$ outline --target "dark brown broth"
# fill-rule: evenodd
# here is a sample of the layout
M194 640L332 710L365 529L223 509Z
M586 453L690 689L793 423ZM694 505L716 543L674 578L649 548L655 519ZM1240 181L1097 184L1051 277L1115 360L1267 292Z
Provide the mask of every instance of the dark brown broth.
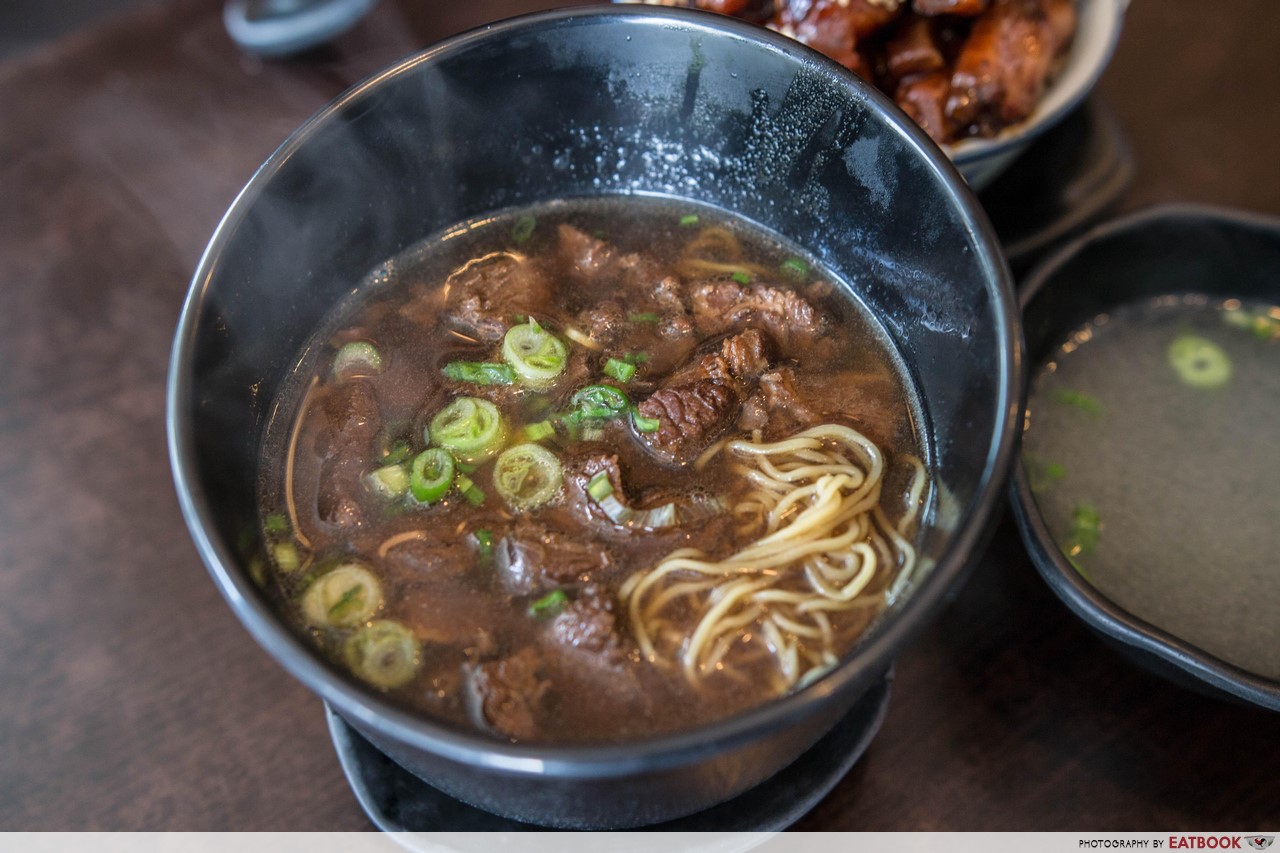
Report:
M482 556L472 534L483 529L499 541L517 520L491 486L489 461L469 475L488 495L478 507L453 492L441 503L417 509L365 490L346 489L362 522L341 527L322 520L317 495L332 482L358 483L379 464L375 449L402 435L422 450L422 426L458 394L492 398L512 421L512 432L564 409L577 386L599 383L604 356L642 352L650 356L624 388L636 403L704 342L663 337L656 323L634 321L607 353L594 353L570 342L571 368L585 377L547 392L459 385L442 379L441 368L451 360L494 361L497 347L468 340L438 323L442 281L468 260L496 250L515 250L554 265L558 223L568 223L599 237L623 253L640 252L667 270L698 231L710 225L728 228L744 246L744 259L773 271L790 258L802 258L811 270L800 283L774 279L812 302L830 320L821 337L779 344L775 362L795 367L802 399L826 420L854 426L878 443L892 464L882 500L891 518L900 516L911 471L897 461L906 453L925 459L916 431L918 409L899 361L874 321L809 257L743 222L703 207L635 198L554 204L461 226L440 239L427 240L374 273L313 340L283 394L264 446L262 502L270 539L279 541L278 519L287 518L285 458L296 445L292 479L303 568L268 575L287 617L341 665L340 645L349 631L303 627L296 600L311 580L343 555L357 558L373 569L383 584L385 603L377 618L395 619L410 627L422 643L422 668L411 683L388 692L390 700L455 726L484 728L467 681L471 666L534 646L547 657L547 688L533 741L614 742L690 728L767 700L766 678L709 677L694 689L676 668L655 667L633 651L619 661L547 640L549 621L529 617L528 606L546 591L513 590L491 557ZM536 522L607 549L610 564L589 578L611 589L676 548L694 546L717 558L746 545L727 515L644 535L587 523L563 501L527 514ZM607 423L597 440L573 440L563 430L543 444L566 458L598 448L617 454L626 490L639 505L655 505L674 493L714 495L730 507L745 486L720 455L702 470L659 463L633 436L625 418ZM371 453L332 453L322 402L335 384L328 371L336 348L352 339L374 342L386 361L383 373L365 379L375 395L383 429ZM562 337L586 309L620 296L618 281L586 281L564 269L553 269L561 300L534 313L541 324ZM835 625L846 650L874 614L866 610ZM449 544L454 561L408 560L409 551ZM421 530L426 541L378 552L391 537ZM511 236L532 215L537 225L526 241ZM641 299L621 294L633 314ZM621 639L632 646L619 607ZM767 424L765 438L783 437Z

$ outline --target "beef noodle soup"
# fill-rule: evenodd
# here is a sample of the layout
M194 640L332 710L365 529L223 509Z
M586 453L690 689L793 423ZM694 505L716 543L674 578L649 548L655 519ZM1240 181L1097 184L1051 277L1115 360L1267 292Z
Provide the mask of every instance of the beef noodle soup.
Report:
M746 223L705 207L631 198L557 203L464 224L420 244L371 274L310 342L277 404L263 450L262 517L269 552L259 577L290 620L337 664L393 701L435 719L519 742L606 743L652 736L716 720L802 686L831 669L913 569L917 521L930 498L918 405L902 363L866 311L803 253Z

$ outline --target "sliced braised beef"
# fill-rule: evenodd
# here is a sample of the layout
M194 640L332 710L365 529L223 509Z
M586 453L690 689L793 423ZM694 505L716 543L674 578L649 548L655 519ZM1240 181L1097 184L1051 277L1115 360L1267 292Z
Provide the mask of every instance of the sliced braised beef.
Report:
M744 405L742 414L738 420L738 427L748 430L761 429L770 437L789 433L818 423L821 418L820 413L813 409L797 391L795 373L790 367L785 366L760 376L759 387Z
M543 657L535 648L527 647L507 657L475 665L471 670L470 684L474 695L477 714L484 725L513 740L529 740L537 737L541 733L540 719L544 712L551 684Z
M702 379L685 384L661 388L638 406L641 415L658 421L659 426L655 432L644 434L644 440L656 454L668 460L683 464L691 461L732 424L736 417L742 399L730 384L712 379Z
M328 458L338 455L368 455L373 442L382 429L382 419L376 394L371 383L364 379L350 379L326 386L322 389L317 407L323 419L323 425L317 434L316 452L322 457Z
M322 468L317 485L317 511L321 520L327 524L349 530L360 526L364 519L360 501L361 486L353 475L351 466L334 463L328 463Z
M845 422L857 429L881 447L891 446L893 441L908 425L892 379L888 375L845 372L837 385L842 390L838 397L821 394L825 386L816 385L787 365L760 376L759 387L743 405L736 427L746 430L760 429L769 441L826 421ZM820 409L815 403L819 400L826 402Z
M610 565L608 550L598 543L577 539L522 515L508 535L497 544L495 550L495 564L508 588L519 593L536 593L584 582Z
M701 334L714 335L751 327L764 329L785 348L795 342L811 341L823 331L824 317L808 301L789 288L759 283L743 285L727 278L697 283L689 293L694 322Z
M548 629L550 638L562 645L601 655L611 661L621 661L628 652L620 633L616 602L606 587L596 584L588 584L576 596L553 620Z
M558 228L558 251L561 261L572 269L576 276L583 279L593 279L606 273L617 264L620 253L610 244L568 224L561 224Z
M476 564L476 551L466 544L457 541L435 542L413 539L399 543L387 551L385 559L389 567L412 576L431 577L457 577L471 570Z
M659 423L656 431L642 434L642 439L651 451L665 460L682 464L690 462L731 425L737 417L742 402L758 377L769 366L768 341L758 330L750 329L723 340L717 350L695 356L689 363L675 371L654 393L638 405L638 413Z
M446 283L446 300L441 319L445 326L467 337L486 343L497 343L514 323L516 315L532 315L544 312L550 307L555 291L553 282L539 266L522 255L512 252L495 252L470 261L451 274Z

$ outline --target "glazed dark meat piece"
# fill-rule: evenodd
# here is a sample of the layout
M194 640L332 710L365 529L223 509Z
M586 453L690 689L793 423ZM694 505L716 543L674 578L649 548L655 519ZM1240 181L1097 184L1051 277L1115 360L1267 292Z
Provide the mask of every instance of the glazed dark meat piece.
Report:
M318 401L318 407L323 419L323 428L319 431L316 452L327 459L336 455L366 455L382 428L382 419L378 400L372 384L363 379L351 379L324 387Z
M900 80L909 76L940 71L945 65L945 60L934 39L932 22L927 19L913 16L905 19L885 45L884 60L887 71L892 78Z
M441 319L445 326L469 338L485 343L495 343L501 340L518 315L535 315L547 310L554 296L554 288L550 279L539 266L518 253L508 252L495 252L470 261L450 275L446 283L446 300Z
M551 682L547 679L546 665L540 654L534 648L525 648L509 657L476 665L471 672L471 688L475 695L478 714L487 726L513 740L525 740L536 738L541 730L539 719L543 712Z
M901 109L926 131L936 142L953 137L953 127L946 111L946 105L951 89L950 79L945 72L937 72L912 76L905 79L898 86L895 99Z
M985 11L989 5L990 0L912 0L912 10L920 15L928 16L947 15L966 16L970 17L978 15Z
M744 285L735 281L718 279L697 284L691 289L691 305L695 325L703 335L713 335L749 327L764 329L785 348L794 342L811 340L821 332L823 320L820 314L809 302L790 289L759 283Z
M796 29L798 39L801 27L808 25L813 26L819 35L840 32L848 36L851 46L856 46L858 42L876 34L898 17L902 11L902 5L883 4L866 0L789 0L777 0L774 23L780 27L789 25Z
M600 655L611 661L621 660L626 654L626 649L618 630L618 616L614 599L607 589L599 585L589 584L581 590L571 603L554 619L549 628L549 636L558 644Z
M694 4L696 8L727 15L735 16L758 22L767 17L773 4L770 0L695 0Z
M806 0L802 2L783 3L771 24L774 28L817 50L864 77L869 75L870 70L865 60L857 50L857 39L853 17L835 0Z
M1074 0L995 0L990 9L976 20L956 63L946 108L947 115L956 127L972 134L990 136L1030 115L1043 91L1055 58L1070 38L1075 26Z
M586 581L610 565L608 551L598 543L576 538L522 516L509 534L500 541L495 552L495 561L508 587L519 593L536 593Z

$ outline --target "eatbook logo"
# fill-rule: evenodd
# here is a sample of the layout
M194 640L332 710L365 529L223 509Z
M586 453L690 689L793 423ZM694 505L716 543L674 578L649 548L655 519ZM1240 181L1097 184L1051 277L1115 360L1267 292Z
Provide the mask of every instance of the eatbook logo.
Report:
M1247 838L1248 845L1257 850L1264 850L1270 847L1275 840L1275 836L1251 836Z

